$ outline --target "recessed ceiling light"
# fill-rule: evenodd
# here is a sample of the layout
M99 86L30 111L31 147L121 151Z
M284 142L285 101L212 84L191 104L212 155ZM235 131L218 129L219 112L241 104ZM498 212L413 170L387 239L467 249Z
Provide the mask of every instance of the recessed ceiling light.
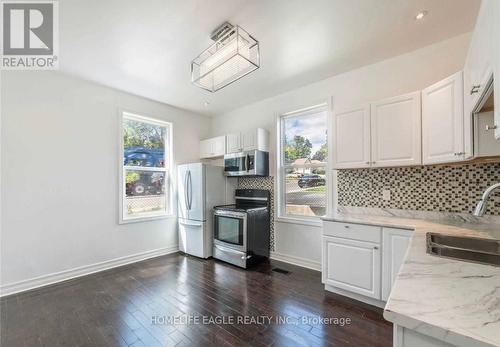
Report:
M428 11L424 10L422 11L420 11L415 17L416 20L422 20L428 13Z

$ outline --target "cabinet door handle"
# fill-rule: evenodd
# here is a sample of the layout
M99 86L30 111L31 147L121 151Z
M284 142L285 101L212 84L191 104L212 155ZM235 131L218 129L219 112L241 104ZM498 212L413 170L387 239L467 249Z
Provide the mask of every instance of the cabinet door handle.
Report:
M378 246L374 246L373 248L374 250L378 250L380 248Z
M488 125L486 125L485 129L486 131L493 130L497 129L499 127L496 125L492 125L494 126Z
M364 164L370 165L370 162L368 161Z
M351 227L347 225L345 225L344 228L348 228L347 229Z
M470 95L472 95L479 92L481 86L479 85L473 85L471 91L470 90Z

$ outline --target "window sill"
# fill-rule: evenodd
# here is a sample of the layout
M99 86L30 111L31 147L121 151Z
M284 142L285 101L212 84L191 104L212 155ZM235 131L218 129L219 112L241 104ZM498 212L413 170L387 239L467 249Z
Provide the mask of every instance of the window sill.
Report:
M126 224L144 222L159 220L166 219L176 219L177 217L176 215L172 214L167 214L169 215L150 216L140 217L136 218L122 219L119 220L119 224Z
M320 227L322 226L322 222L320 218L316 219L310 218L304 218L284 217L279 217L275 219L276 222L302 225Z

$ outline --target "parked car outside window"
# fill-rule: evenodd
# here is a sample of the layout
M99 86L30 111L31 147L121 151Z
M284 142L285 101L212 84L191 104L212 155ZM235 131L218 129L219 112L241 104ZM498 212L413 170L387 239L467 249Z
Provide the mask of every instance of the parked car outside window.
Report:
M322 186L326 185L326 180L320 176L318 175L303 175L298 181L298 185L300 188L313 187L318 186Z

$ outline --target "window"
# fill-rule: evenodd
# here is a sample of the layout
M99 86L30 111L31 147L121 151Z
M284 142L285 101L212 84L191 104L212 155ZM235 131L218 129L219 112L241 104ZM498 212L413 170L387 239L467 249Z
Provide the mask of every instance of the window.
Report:
M327 133L327 109L326 104L301 111L285 114L279 118L279 126L280 132L278 169L279 183L279 189L278 212L280 217L309 218L326 215L327 202L327 160L328 156Z
M170 183L171 176L170 172L172 156L171 134L172 128L170 123L123 112L121 120L122 125L121 140L121 193L120 222L134 221L165 216L171 214Z

